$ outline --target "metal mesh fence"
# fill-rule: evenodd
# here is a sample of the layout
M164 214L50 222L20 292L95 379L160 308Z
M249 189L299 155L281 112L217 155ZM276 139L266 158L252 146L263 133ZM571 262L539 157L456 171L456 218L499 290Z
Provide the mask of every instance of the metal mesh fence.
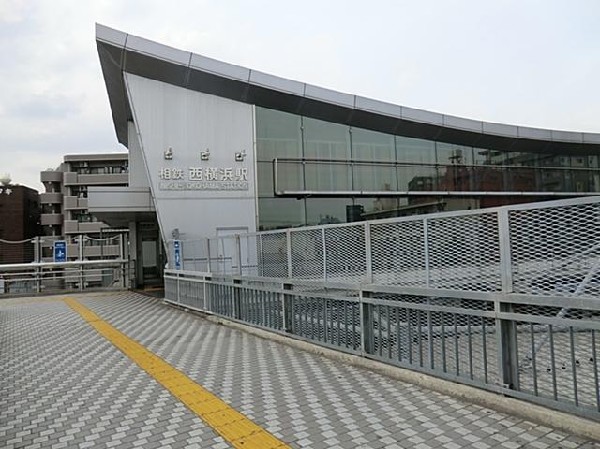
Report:
M429 260L429 267L427 271L429 278L429 287L463 290L488 291L499 291L501 287L500 258L500 250L497 213L482 213L470 215L434 218L426 221L427 225L427 252Z
M561 296L600 297L600 202L591 202L586 204L579 204L550 208L510 211L510 225L514 291L536 295L551 294Z
M519 397L528 397L540 403L600 420L599 344L600 311L600 197L552 202L339 225L330 225L206 240L210 253L207 273L190 274L167 271L165 296L171 300L176 297L185 304L265 328L288 333L330 347Z
M371 283L400 286L462 291L487 292L512 291L523 294L580 297L600 297L600 201L597 197L522 206L515 206L486 210L445 213L344 225L330 225L182 242L183 270L210 272L220 274L269 277L273 278L355 283ZM172 242L169 242L169 253L172 261Z
M371 252L373 282L377 283L408 286L426 287L428 283L426 272L425 234L423 221L404 221L398 222L373 223L370 228L371 246Z

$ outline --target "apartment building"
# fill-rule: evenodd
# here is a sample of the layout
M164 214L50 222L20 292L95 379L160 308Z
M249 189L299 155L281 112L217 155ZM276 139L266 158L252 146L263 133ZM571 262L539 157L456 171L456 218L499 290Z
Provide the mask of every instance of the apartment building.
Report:
M127 230L113 228L98 219L88 211L87 187L98 186L127 187L128 183L128 153L108 153L106 154L88 154L66 155L62 164L55 169L49 169L41 172L41 179L46 191L40 195L42 232L43 236L41 247L43 260L52 260L52 248L54 240L67 240L67 259L72 260L80 259L92 260L118 257L124 254Z

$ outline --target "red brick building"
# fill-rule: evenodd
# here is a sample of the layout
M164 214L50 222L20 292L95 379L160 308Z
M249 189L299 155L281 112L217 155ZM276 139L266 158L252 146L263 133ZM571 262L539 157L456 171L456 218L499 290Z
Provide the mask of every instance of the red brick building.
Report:
M30 239L40 235L40 210L39 195L37 191L28 187L19 185L12 185L6 182L0 185L0 264L19 263L27 263L34 260L34 246Z

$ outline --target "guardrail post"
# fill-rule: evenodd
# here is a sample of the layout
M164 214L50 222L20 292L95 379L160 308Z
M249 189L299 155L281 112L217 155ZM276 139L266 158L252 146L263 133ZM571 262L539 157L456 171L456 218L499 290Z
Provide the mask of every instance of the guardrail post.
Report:
M212 276L205 276L204 280L205 284L204 294L205 296L205 310L211 312L213 311L212 296L212 289L210 284L212 280Z
M288 229L286 231L286 236L287 258L287 276L290 280L291 279L293 274L292 253L291 231L292 230Z
M37 293L41 293L42 289L42 283L43 269L41 266L37 266L35 271L36 273L36 291Z
M207 272L212 273L211 264L211 250L210 239L208 238L206 238L206 242L207 258Z
M423 218L424 251L425 275L426 276L425 283L426 287L430 289L431 279L430 267L429 252L429 224L427 218Z
M78 237L78 244L79 242L78 249L78 257L80 261L83 261L84 259L84 237L81 233Z
M369 292L365 292L361 289L359 293L360 305L360 320L361 342L361 355L365 356L373 353L373 337L374 333L373 324L373 310L372 305L364 301L364 299L369 297Z
M326 240L325 229L323 226L321 229L322 252L323 277L323 279L326 283L328 277L327 274L327 261Z
M177 270L176 275L176 296L177 302L180 306L181 303L180 294L180 274Z
M241 279L233 279L233 316L235 319L242 320L242 315L241 294L241 286L242 282ZM238 241L239 243L239 238Z
M364 224L365 240L365 245L366 267L366 283L373 283L373 270L372 265L371 232L371 226L369 222Z
M500 317L495 319L498 348L498 369L499 383L506 388L519 390L518 357L518 344L517 327L515 321L503 319ZM512 293L513 288L512 281L512 265L509 214L507 209L503 208L498 211L498 225L500 252L500 271L502 286L502 293L501 297L507 298L508 294ZM514 311L511 303L502 301L502 299L495 299L495 310L497 314Z
M285 291L289 291L293 290L293 286L291 284L283 283L282 285L282 289L284 292L280 293L281 297L282 317L282 321L283 331L289 333L294 334L295 332L294 326L293 295L285 293Z
M83 290L84 274L84 270L83 265L81 262L79 265L79 290L81 291Z
M241 239L239 234L235 234L235 240L236 256L238 264L238 276L242 276L243 272L242 267L242 258L241 243Z

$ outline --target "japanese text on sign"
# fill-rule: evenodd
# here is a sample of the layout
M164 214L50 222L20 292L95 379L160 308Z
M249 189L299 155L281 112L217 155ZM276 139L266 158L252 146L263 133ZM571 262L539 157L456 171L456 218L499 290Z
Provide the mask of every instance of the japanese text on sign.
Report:
M159 189L164 190L248 190L248 168L219 167L190 167L186 170L181 168L161 168L159 171Z

